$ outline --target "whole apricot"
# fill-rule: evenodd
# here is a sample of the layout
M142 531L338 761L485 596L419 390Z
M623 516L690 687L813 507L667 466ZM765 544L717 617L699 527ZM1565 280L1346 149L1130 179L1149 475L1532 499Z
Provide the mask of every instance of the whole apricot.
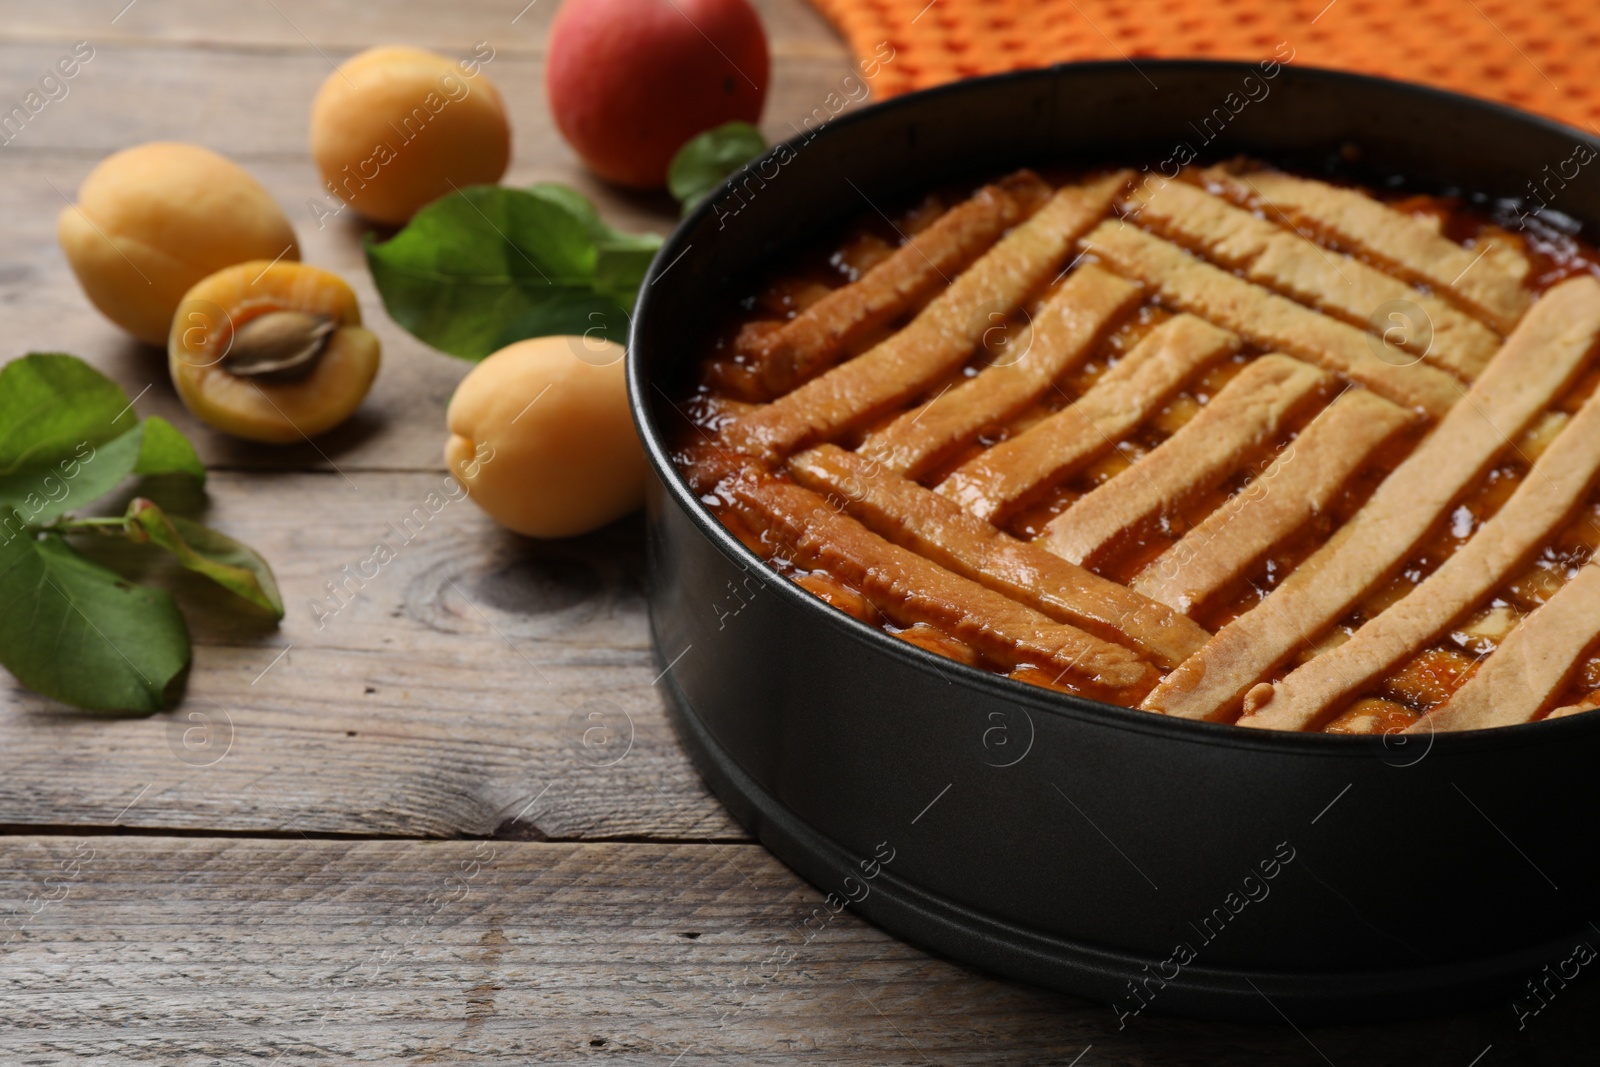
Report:
M201 420L234 436L270 443L287 443L315 436L343 422L361 403L378 371L381 355L377 338L361 325L360 307L351 288L337 275L305 264L257 261L229 267L201 281L186 294L173 321L169 343L169 371L182 402Z
M465 65L434 53L410 47L386 46L369 49L345 61L324 81L313 102L311 114L311 152L328 189L370 220L397 225L407 222L418 209L459 187L498 182L510 160L510 128L501 96L476 61Z
M514 532L540 538L566 537L594 530L641 506L647 465L629 414L621 346L580 337L549 336L517 342L487 357L461 381L447 409L446 461L472 497L493 519Z
M624 185L651 189L663 185L672 156L694 135L733 120L755 122L760 116L768 85L770 55L759 18L746 0L567 0L556 14L550 33L545 83L554 118L562 134L587 165L603 178Z
M300 251L293 229L280 207L260 184L237 164L207 149L187 143L153 142L116 152L97 165L80 186L77 205L64 209L58 218L58 240L90 302L108 318L144 342L165 344L175 311L185 293L199 281L225 267L249 260L298 260Z

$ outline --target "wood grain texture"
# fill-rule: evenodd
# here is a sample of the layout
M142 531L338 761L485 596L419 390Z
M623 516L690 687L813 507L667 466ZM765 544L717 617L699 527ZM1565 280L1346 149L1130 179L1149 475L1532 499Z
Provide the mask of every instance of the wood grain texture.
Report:
M186 697L176 710L144 719L79 714L23 690L7 675L0 687L0 824L106 825L143 790L118 825L172 828L436 835L503 833L560 838L626 837L743 838L700 783L672 735L658 690L644 614L642 521L629 519L587 538L539 543L501 531L467 499L451 500L444 474L355 471L347 479L332 473L212 473L206 521L260 550L274 565L288 613L278 628L151 549L88 540L81 544L125 574L175 589L197 645ZM391 563L368 564L379 541L394 551Z
M6 38L26 42L89 39L118 43L180 44L209 49L236 48L257 51L356 51L380 42L413 45L437 50L466 49L479 40L492 40L498 49L529 55L545 55L547 32L561 0L456 0L450 3L402 3L365 0L229 0L225 13L208 0L59 0L46 4L9 0L0 5ZM752 0L769 38L769 46L775 59L820 58L835 61L846 54L843 45L824 19L809 5L791 0Z
M295 50L183 45L173 43L97 41L91 34L84 37L94 54L65 85L65 94L46 103L4 147L7 153L67 152L95 156L119 147L160 139L192 140L241 161L271 157L307 159L310 105L322 82L359 47ZM559 136L544 94L544 57L500 48L495 40L468 30L431 45L434 50L466 58L480 40L491 50L481 69L501 93L512 125L515 161L577 167L577 157ZM763 127L770 139L795 136L789 124L810 112L853 68L848 60L836 57L794 57L773 68ZM57 42L0 42L0 69L7 110L68 51L72 36Z
M1120 1020L1103 1006L985 977L903 945L845 911L830 917L821 898L757 846L261 840L104 836L0 839L0 907L6 917L0 990L8 1009L0 1047L5 1062L211 1064L552 1062L604 1056L609 1063L745 1063L1135 1065L1431 1064L1585 1062L1590 1045L1582 1026L1600 1004L1600 985L1565 988L1519 1033L1509 1008L1380 1028L1221 1025L1149 1016Z

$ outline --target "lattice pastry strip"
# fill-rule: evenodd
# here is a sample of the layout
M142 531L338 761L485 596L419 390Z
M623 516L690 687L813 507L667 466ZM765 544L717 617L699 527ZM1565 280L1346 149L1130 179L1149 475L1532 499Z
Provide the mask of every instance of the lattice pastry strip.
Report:
M1254 360L1173 436L1118 476L1096 488L1050 522L1036 543L1074 563L1087 563L1122 536L1187 497L1211 489L1284 434L1287 422L1332 383L1331 374L1282 354L1266 354Z
M1138 303L1142 295L1140 286L1087 264L1071 272L1064 284L1043 302L1028 324L1013 337L1007 337L993 363L974 377L907 411L863 443L859 451L910 477L919 477L986 429L1004 423L1044 394L1059 378L1083 362L1105 332Z
M1188 380L1205 367L1239 350L1238 337L1191 315L1181 314L1153 329L1077 401L963 464L938 485L937 491L981 518L999 521L1127 437Z
M1476 377L1501 345L1496 332L1444 300L1418 290L1352 256L1324 248L1302 235L1267 221L1183 181L1158 180L1140 184L1135 195L1123 203L1128 218L1227 267L1241 270L1248 279L1365 330L1385 308L1401 317L1406 329L1393 330L1387 316L1377 319L1392 344L1403 352L1411 352L1467 381ZM1413 308L1427 316L1423 322L1412 322Z
M1052 194L1048 185L1031 173L1025 172L983 187L964 202L948 210L853 283L834 290L783 324L753 323L742 329L735 346L763 390L778 396L832 366L855 340L886 324L938 290L1012 226L1029 215Z
M1334 498L1374 453L1416 422L1414 414L1369 391L1352 386L1318 414L1257 478L1210 514L1134 578L1130 587L1181 612L1192 612L1238 580L1263 557L1331 506Z
M1408 733L1483 728L1530 721L1556 697L1581 659L1600 639L1600 561L1588 563L1546 603L1525 618L1447 701L1411 726Z
M1529 307L1532 298L1523 286L1530 265L1520 254L1490 246L1470 252L1421 221L1356 191L1265 169L1249 170L1215 166L1203 172L1206 180L1234 196L1284 218L1298 228L1312 230L1365 255L1389 269L1461 302L1504 333L1509 333Z
M827 445L791 457L788 466L800 483L843 500L847 509L876 532L940 564L1047 614L1135 648L1165 668L1174 666L1201 647L1210 634L1183 615L1027 542L1017 540L912 481L900 477L869 458Z
M758 477L734 480L730 490L749 515L792 554L793 561L803 567L823 569L857 589L891 620L905 627L928 621L995 659L1013 665L1030 663L1073 678L1116 699L1147 690L1157 672L1133 651L1055 619L879 537L851 517L834 511L823 496L797 485Z
M745 451L774 459L819 440L825 440L912 399L934 381L963 364L993 325L992 314L1009 315L1057 272L1080 236L1109 210L1112 201L1129 179L1126 171L1084 185L1065 187L960 275L906 327L878 345L730 425L724 433L731 444Z
M1420 408L1435 418L1447 412L1464 391L1457 378L1428 364L1398 366L1386 360L1370 334L1322 314L1199 259L1177 245L1143 231L1123 220L1103 222L1085 237L1084 246L1114 270L1148 284L1164 301L1233 331L1259 347L1285 352L1346 376L1403 405Z

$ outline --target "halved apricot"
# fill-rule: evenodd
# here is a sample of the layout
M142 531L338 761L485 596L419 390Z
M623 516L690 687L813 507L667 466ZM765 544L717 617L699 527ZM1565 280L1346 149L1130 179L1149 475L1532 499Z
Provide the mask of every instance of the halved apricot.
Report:
M316 436L343 422L361 404L380 366L378 338L362 326L358 301L349 286L333 273L299 263L254 261L223 269L190 288L179 306L169 337L169 370L180 398L199 419L234 436L270 443L287 443Z

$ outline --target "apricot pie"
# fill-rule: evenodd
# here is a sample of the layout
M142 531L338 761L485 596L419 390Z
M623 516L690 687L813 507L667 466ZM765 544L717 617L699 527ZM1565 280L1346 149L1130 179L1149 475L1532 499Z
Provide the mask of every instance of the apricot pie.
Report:
M1478 728L1562 716L1600 706L1600 392L1600 270L1587 246L1553 226L1513 233L1494 225L1492 208L1432 197L1389 197L1240 161L1163 178L1123 169L1049 181L1028 170L891 216L875 210L837 242L763 284L712 341L696 390L672 407L686 419L676 457L689 482L732 532L780 572L836 608L941 655L1041 686L1166 715L1272 729L1358 733Z

